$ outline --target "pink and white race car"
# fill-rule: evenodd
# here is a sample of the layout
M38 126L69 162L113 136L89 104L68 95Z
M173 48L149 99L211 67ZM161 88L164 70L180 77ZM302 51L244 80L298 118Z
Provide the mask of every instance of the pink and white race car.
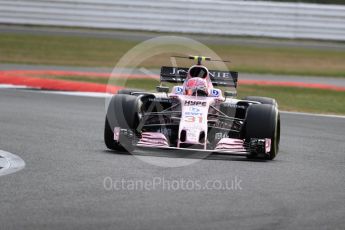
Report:
M171 92L169 87L157 86L157 93L143 92L138 90L124 89L112 97L107 112L105 123L104 141L108 148L114 150L123 150L132 152L150 150L166 150L182 152L210 153L244 156L252 158L262 158L271 160L275 158L279 150L280 132L280 117L276 101L270 98L251 96L241 99L235 99L238 76L238 72L210 71L200 63L204 60L211 60L210 58L190 56L189 59L196 59L198 63L189 68L162 67L160 79L161 83L167 82L180 84L172 87ZM223 91L216 87L230 87L233 91Z

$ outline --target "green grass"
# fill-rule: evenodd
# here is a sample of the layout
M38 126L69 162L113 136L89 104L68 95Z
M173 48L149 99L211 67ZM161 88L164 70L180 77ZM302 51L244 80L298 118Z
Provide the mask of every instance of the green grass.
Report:
M240 98L251 95L262 96L274 98L278 101L279 105L279 109L287 111L295 111L316 113L337 114L345 115L345 92L336 91L319 89L310 89L290 87L266 86L243 85L238 88L239 96Z
M345 92L329 90L300 88L292 87L268 86L246 85L240 85L238 88L238 98L242 98L246 96L262 96L274 98L279 102L279 109L287 111L295 111L316 113L337 114L345 115ZM127 88L133 88L149 90L155 90L155 87L160 83L156 80L152 79L128 79L123 86ZM59 79L79 81L85 81L106 84L108 83L108 79L94 77L94 78L75 76L66 76L62 77L46 76L47 77L53 77Z
M5 63L76 66L97 67L114 67L119 60L123 55L137 44L138 42L114 39L92 38L65 36L31 35L15 34L1 34L0 39L0 62ZM222 59L230 59L232 62L230 68L240 72L273 74L326 76L345 77L345 51L280 47L264 47L237 45L209 45ZM141 67L154 68L170 64L169 54L154 56L142 63ZM189 61L177 60L179 65L188 66L193 63Z

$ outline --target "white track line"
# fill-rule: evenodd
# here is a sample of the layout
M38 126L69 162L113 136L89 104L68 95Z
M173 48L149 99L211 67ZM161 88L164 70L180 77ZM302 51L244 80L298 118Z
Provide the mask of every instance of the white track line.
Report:
M56 94L60 95L77 96L86 97L103 98L110 97L114 94L105 93L89 92L79 92L61 91L36 91L39 92L49 94Z
M18 85L4 84L0 84L0 90L1 88L8 89L18 89L29 88L26 86L22 85Z

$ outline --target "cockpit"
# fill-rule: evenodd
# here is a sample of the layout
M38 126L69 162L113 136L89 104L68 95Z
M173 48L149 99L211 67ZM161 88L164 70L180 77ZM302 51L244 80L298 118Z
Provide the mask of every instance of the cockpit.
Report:
M205 67L201 66L195 66L191 68L190 67L189 74L191 78L197 77L205 79L208 75L208 71Z

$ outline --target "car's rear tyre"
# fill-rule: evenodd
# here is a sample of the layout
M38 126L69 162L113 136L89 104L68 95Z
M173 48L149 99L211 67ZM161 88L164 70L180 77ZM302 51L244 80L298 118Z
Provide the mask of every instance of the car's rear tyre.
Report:
M252 138L257 138L262 139L267 138L271 139L271 150L265 158L269 160L273 160L277 155L279 150L280 134L280 116L277 107L273 105L269 104L254 104L249 106L247 112L244 127L244 135L246 140L250 140ZM250 158L256 157L255 155L251 155Z
M111 100L109 104L105 121L104 136L104 141L107 148L114 150L126 150L131 151L132 149L131 143L131 139L123 136L120 143L114 140L114 128L119 127L122 129L131 130L134 134L138 124L138 97L130 95L123 95L114 95Z
M245 99L243 100L253 101L260 102L262 104L267 104L276 106L278 105L275 99L267 97L252 96L248 96L242 99Z

